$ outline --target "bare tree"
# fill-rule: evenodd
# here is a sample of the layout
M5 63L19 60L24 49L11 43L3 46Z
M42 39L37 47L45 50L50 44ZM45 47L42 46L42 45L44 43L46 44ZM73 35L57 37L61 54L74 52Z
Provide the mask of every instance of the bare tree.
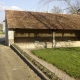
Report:
M65 3L67 3L71 9L75 12L76 12L76 10L74 6L70 3L72 0L62 0L61 1L65 1ZM40 3L44 3L42 4L45 5L55 1L60 1L60 0L40 0L39 4ZM75 1L76 0L74 0L74 1Z
M62 11L58 6L54 6L52 10L51 8L51 12L53 13L60 14L62 13Z
M74 14L78 13L77 12L80 8L80 1L78 0L76 0L74 4L72 4L72 5L75 10L74 10L70 7L68 11L70 12L68 13Z

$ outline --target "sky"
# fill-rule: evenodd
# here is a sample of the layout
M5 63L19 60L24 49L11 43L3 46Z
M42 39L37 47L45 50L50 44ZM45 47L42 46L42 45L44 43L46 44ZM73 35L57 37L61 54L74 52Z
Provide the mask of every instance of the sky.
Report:
M0 23L2 23L2 22L5 18L5 11L6 9L15 10L21 10L32 11L36 11L38 2L40 1L38 0L0 0Z
M65 6L63 1L63 3L60 3L60 1L56 2L55 0L54 3L51 3L47 5L45 4L43 4L39 1L41 0L0 0L0 23L2 23L5 18L5 10L18 10L31 11L41 12L50 11L53 6L57 6L57 5L62 8L64 9L66 5ZM42 0L42 1L43 1L44 0Z

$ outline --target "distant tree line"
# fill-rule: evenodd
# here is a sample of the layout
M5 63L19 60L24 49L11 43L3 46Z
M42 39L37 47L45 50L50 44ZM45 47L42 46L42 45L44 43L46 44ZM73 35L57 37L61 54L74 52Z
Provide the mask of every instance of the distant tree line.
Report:
M0 30L2 30L2 24L0 22Z

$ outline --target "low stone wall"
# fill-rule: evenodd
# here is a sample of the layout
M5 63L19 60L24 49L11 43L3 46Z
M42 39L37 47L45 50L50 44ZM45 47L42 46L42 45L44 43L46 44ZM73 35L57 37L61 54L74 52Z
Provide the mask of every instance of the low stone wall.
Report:
M80 47L80 41L67 41L69 42L64 41L62 42L56 42L56 47Z
M55 47L80 47L80 41L58 41L57 43L56 41ZM47 46L47 48L52 48L52 43L48 43Z
M41 42L43 43L15 43L22 48L31 49L35 49L48 48L52 48L52 43L50 42L45 42L47 43ZM60 41L62 42L56 42L55 47L80 47L80 41L68 41L70 42L64 41Z
M33 49L45 48L45 44L43 43L16 43L20 48Z
M25 52L24 51L14 44L9 46L11 47L10 48L15 51L22 60L35 72L41 79L42 80L50 80L47 75L46 75L37 67L38 66L33 63L33 62L34 61L35 62L39 64L39 66L40 64L42 68L42 65L39 63ZM52 76L56 76L56 78L58 78L53 72L51 76L54 75ZM52 71L47 70L50 72ZM60 80L62 79L57 79ZM32 60L33 60L32 62L31 60ZM44 66L43 68L45 68Z

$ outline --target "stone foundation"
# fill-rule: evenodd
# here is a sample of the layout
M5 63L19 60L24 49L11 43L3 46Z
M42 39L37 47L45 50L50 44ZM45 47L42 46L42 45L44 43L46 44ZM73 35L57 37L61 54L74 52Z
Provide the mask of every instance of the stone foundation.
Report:
M14 40L13 39L9 39L9 47L10 45L10 44L14 44Z
M80 47L80 41L74 41L68 42L64 41L62 42L56 42L56 47Z
M44 42L40 43L15 43L22 48L29 49L35 49L48 48L52 48L52 43L50 42L42 43ZM56 47L80 47L80 41L76 41L68 42L65 41L61 42L56 42L55 48Z

